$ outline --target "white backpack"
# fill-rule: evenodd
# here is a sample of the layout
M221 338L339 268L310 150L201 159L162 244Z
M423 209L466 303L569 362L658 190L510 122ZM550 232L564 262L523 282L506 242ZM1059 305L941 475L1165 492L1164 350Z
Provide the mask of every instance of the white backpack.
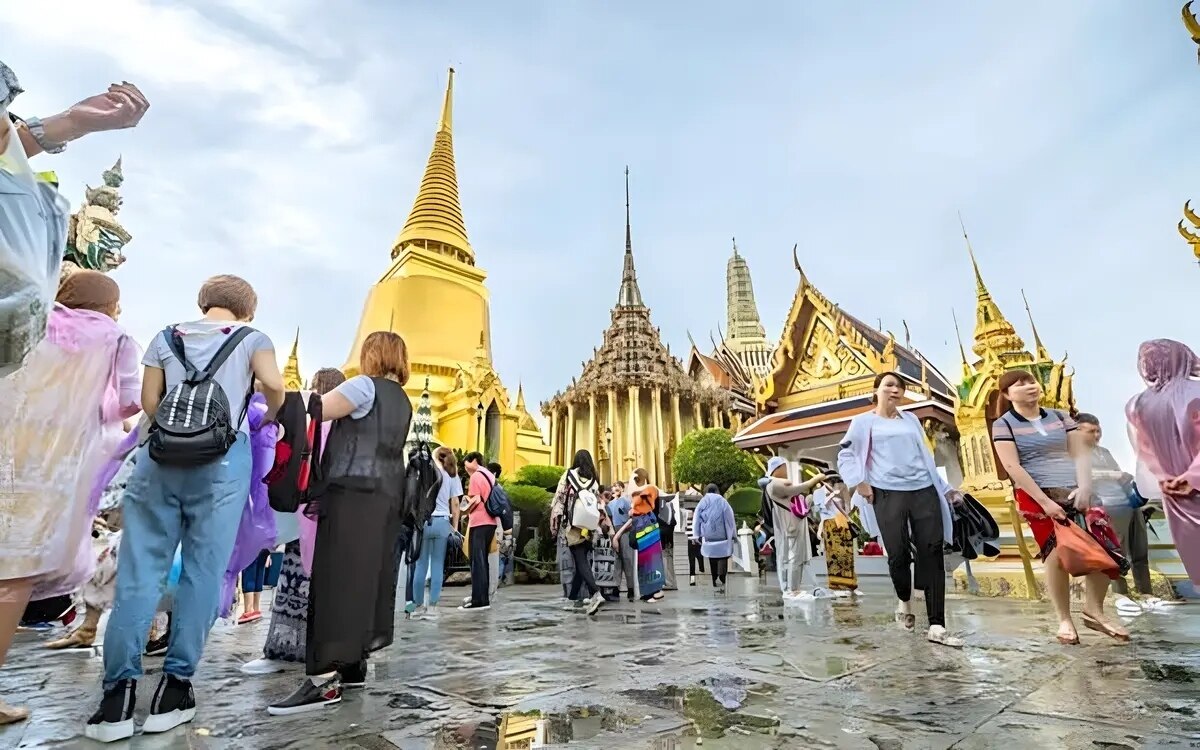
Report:
M589 489L583 489L578 491L574 500L572 511L571 526L578 528L593 531L598 529L601 515L598 499L594 492Z

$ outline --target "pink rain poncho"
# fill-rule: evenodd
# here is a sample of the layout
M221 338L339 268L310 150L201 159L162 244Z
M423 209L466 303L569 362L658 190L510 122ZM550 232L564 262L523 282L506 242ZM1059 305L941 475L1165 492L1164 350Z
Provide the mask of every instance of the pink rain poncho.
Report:
M1163 493L1162 503L1176 549L1193 585L1200 586L1200 379L1200 358L1186 345L1168 338L1144 342L1139 349L1138 368L1147 388L1131 400L1126 409L1132 442L1139 458L1159 482ZM1188 486L1172 492L1170 483L1182 479Z
M92 492L96 477L124 436L121 421L139 410L138 348L110 316L88 310L75 310L56 304L50 315L46 337L33 350L22 369L0 383L0 466L0 482L10 483L11 490L0 495L0 580L35 577L34 600L73 592L89 578L96 563L89 536L94 515Z

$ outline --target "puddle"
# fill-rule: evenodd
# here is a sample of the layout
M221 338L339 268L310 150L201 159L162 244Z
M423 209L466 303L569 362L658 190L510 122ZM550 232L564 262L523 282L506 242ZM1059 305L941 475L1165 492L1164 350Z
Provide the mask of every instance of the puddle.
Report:
M699 686L685 688L672 685L662 685L652 690L639 689L622 691L622 695L644 705L679 713L691 722L692 727L684 732L685 736L714 739L723 737L727 734L750 735L775 735L781 723L776 715L757 715L754 710L755 698L775 692L775 686L754 684L740 678L706 678Z
M639 724L637 720L604 706L581 706L548 713L540 710L503 712L493 719L440 730L436 735L434 747L439 750L522 750L593 739L605 733L617 733Z

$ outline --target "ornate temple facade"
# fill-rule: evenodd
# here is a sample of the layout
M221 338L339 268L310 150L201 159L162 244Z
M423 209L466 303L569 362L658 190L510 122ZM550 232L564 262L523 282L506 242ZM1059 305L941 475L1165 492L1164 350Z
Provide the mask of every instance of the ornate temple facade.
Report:
M690 377L662 340L660 331L653 324L638 284L633 255L629 212L628 173L626 169L626 227L624 261L617 303L611 310L611 323L603 335L603 342L570 385L542 404L542 412L550 421L554 463L568 466L578 448L591 450L604 482L628 478L636 467L645 468L660 487L673 487L675 482L671 464L676 448L686 433L701 427L729 426L729 391Z
M756 380L755 401L759 416L737 432L733 442L743 448L781 455L793 462L793 471L799 474L799 461L806 458L835 465L838 444L853 416L871 409L874 376L883 372L898 372L907 390L901 409L916 414L924 426L937 463L953 484L962 477L957 458L957 432L953 417L954 389L945 377L918 352L896 342L895 337L867 325L829 300L806 276L793 249L793 261L800 280L766 376Z
M757 309L748 263L739 253L734 238L732 254L727 264L726 284L727 296L726 300L727 318L726 332L718 331L719 339L709 338L713 348L705 354L689 335L691 350L686 371L690 377L728 391L730 401L729 420L732 429L740 429L744 422L756 416L754 396L756 381L769 373L773 347L768 340Z
M358 330L344 369L348 376L357 373L361 343L372 331L389 330L402 334L408 346L412 375L405 388L415 403L427 388L438 438L450 447L480 451L503 466L507 473L527 464L549 464L550 450L535 422L521 404L513 402L493 366L488 292L485 271L476 264L476 254L468 239L458 189L452 131L454 72L451 68L431 153L411 211L391 251L392 263L368 293Z

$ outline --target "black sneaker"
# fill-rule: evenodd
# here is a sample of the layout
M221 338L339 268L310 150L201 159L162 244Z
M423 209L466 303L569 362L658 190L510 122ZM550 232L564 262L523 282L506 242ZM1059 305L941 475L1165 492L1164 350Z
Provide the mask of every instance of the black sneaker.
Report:
M355 689L365 687L367 676L367 665L365 661L351 667L346 667L338 670L338 674L339 680L343 689Z
M136 680L126 679L117 682L105 691L98 710L89 718L85 727L85 736L102 743L113 742L133 737L135 729L133 716L136 696Z
M314 685L310 678L305 678L303 683L291 696L268 706L267 710L269 714L277 716L293 715L335 706L342 701L342 687L339 680L336 676L318 685Z
M167 674L160 682L152 701L150 714L143 725L143 732L147 734L166 732L178 726L192 721L196 712L194 692L189 681Z

